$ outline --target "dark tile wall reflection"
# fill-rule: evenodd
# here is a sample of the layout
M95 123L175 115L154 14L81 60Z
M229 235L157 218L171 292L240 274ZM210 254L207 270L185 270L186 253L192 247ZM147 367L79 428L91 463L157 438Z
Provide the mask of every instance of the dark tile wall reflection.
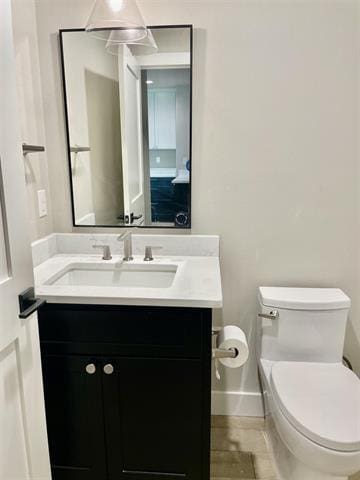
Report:
M154 222L169 222L171 223L176 222L177 215L180 213L188 214L189 184L171 184L173 178L163 177L151 177L151 198L152 220Z

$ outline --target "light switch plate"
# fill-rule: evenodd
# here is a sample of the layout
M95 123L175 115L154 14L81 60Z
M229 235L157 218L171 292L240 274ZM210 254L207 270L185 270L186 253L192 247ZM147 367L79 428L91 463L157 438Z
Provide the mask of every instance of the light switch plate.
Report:
M41 218L47 216L47 206L46 191L44 190L38 190L37 195L38 193L38 203L39 217Z

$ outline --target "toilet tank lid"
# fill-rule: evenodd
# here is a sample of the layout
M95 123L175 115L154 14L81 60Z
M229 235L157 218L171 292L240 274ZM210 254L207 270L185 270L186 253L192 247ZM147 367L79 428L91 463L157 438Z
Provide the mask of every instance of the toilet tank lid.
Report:
M274 307L297 310L330 310L350 308L351 302L348 296L341 290L337 288L301 288L279 287L260 287L258 296L261 304L265 306Z

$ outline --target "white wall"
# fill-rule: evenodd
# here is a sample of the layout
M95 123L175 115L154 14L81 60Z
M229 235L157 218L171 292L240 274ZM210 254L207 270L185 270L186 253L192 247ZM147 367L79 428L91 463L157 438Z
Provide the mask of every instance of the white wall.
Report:
M28 144L45 145L45 139L43 105L36 23L35 2L31 0L12 0L13 31L16 57L17 79L17 89L19 110L19 118L21 122L21 128L22 140ZM26 180L31 239L35 240L47 235L53 231L52 212L47 163L48 151L44 153L34 153L27 155L24 159L25 178ZM37 198L37 190L46 190L48 209L48 215L41 218L39 216Z
M256 310L256 288L261 285L339 286L352 297L353 305L346 349L360 372L360 334L358 282L358 254L359 198L357 109L358 73L356 0L327 2L323 1L170 0L138 0L148 24L194 23L193 184L192 211L193 233L220 233L222 240L222 271L224 306L222 313L216 315L217 323L236 323L249 334L252 355L245 369L224 372L218 390L256 392L258 388L253 336ZM60 69L56 32L58 28L84 26L92 0L37 0L37 9L41 67L46 114L46 132L50 165L55 230L61 232L71 231L71 222Z
M150 86L149 90L160 88L176 88L176 143L175 160L172 159L171 150L154 150L150 151L150 160L152 168L170 167L174 166L179 170L185 170L187 160L189 160L189 141L190 95L190 69L186 68L178 69L149 69L147 72L148 78L154 82L154 86ZM161 157L160 164L154 164L156 157ZM188 51L189 49L189 31L188 33Z

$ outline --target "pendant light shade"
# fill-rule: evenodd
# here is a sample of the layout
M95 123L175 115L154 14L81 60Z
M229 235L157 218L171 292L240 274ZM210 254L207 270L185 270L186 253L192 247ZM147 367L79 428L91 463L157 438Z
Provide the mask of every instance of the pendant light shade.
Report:
M158 51L158 47L152 33L150 29L146 29L146 36L139 40L131 40L123 41L124 36L123 34L124 30L113 30L111 31L106 44L106 49L109 53L117 55L119 46L124 43L130 45L134 50L133 54L143 54L141 55L153 54ZM131 33L129 36L131 37Z
M85 30L98 38L108 41L109 37L109 30L116 31L116 43L126 43L137 42L147 37L148 34L146 25L135 0L96 0L92 11L86 26Z

